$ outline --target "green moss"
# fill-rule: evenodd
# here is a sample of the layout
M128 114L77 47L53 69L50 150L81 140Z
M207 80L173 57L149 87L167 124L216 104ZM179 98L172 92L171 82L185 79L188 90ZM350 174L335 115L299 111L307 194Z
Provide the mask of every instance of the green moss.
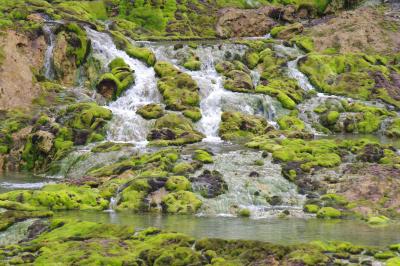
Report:
M291 42L295 43L295 44L306 52L308 53L314 51L314 42L312 38L311 37L303 36L296 36L291 39Z
M263 118L256 116L244 114L237 112L224 112L221 117L221 122L219 130L219 134L222 139L229 140L233 140L246 139L251 138L255 136L264 134L268 125L268 123Z
M117 151L121 150L122 148L132 146L131 144L123 143L105 142L100 144L99 144L92 148L91 151L91 152L98 153L102 152L102 153L106 152Z
M247 52L245 55L245 60L247 65L250 69L254 69L258 64L260 60L259 54L255 52Z
M285 39L289 39L293 37L297 34L301 33L303 31L303 27L301 23L292 23L294 24L289 24L281 26L276 26L271 29L270 33L272 37L277 38Z
M399 266L400 264L400 257L395 257L391 258L386 261L386 265L389 266Z
M186 162L182 162L177 164L176 164L172 170L173 173L176 174L185 174L185 175L189 173L194 172L194 166L193 168L192 164Z
M169 177L165 185L166 189L170 191L190 191L191 189L191 184L189 180L186 177L182 176L172 176L170 177Z
M199 121L202 117L202 115L200 109L195 107L196 108L188 109L184 110L183 113L184 116L190 119L194 122L195 122Z
M250 217L251 215L251 213L249 209L241 209L238 213L239 216L244 217Z
M171 193L167 195L162 199L162 203L165 207L165 211L169 213L183 214L187 214L194 213L201 207L202 203L196 196L194 193L186 191L179 191Z
M83 64L86 60L87 57L90 50L90 42L88 38L87 37L85 30L81 28L78 24L74 23L70 23L66 25L66 32L70 33L69 45L67 49L67 54L74 57L76 65L79 66Z
M213 163L213 159L211 154L208 151L204 150L195 150L194 154L193 155L193 159L203 163Z
M330 207L323 207L317 212L317 216L318 218L327 219L333 219L340 218L342 214L341 211L338 210L334 208Z
M389 125L385 131L385 135L389 136L390 137L396 137L396 138L400 137L400 119L394 119Z
M287 115L279 118L278 118L277 122L281 130L296 130L301 131L305 129L305 127L304 122L295 116L291 115Z
M327 122L330 124L335 124L339 118L340 115L339 112L335 111L330 111L329 113L328 111L327 118Z
M367 224L374 225L382 225L389 224L387 223L391 220L388 217L384 216L372 216L374 217L369 217L367 222L369 223Z
M164 115L164 111L161 105L159 104L150 104L143 106L138 109L137 112L140 115L145 119L149 120L150 119L157 119L163 116Z
M377 252L374 256L375 259L384 260L390 259L391 258L396 257L396 254L394 252L390 251L383 251L381 252Z
M310 213L317 213L319 211L320 207L317 205L312 204L308 204L304 206L304 211Z
M58 184L56 185L49 185L40 190L18 190L5 193L0 195L0 201L8 201L21 203L42 210L69 210L76 209L85 210L89 209L102 210L108 208L108 201L100 197L98 190L83 186L81 187L71 186L64 184Z
M152 130L148 136L148 140L152 141L152 145L159 145L163 146L170 145L181 145L189 143L194 143L200 141L204 136L199 132L194 129L191 121L187 119L180 115L171 113L165 115L157 120Z
M168 109L179 111L185 111L185 115L196 121L202 116L198 109L200 101L198 84L188 74L180 71L172 65L166 62L157 62L154 68L157 74L160 78L157 83L158 88L163 97Z
M45 218L49 217L53 215L53 213L48 211L24 211L6 210L8 211L1 212L0 215L0 232L5 230L14 224L14 223L23 221L28 219L37 218Z
M382 64L382 60L378 60L375 56L366 56L362 54L354 54L326 55L312 53L308 55L305 60L300 61L300 70L308 76L311 83L323 92L339 95L343 95L363 100L381 98L384 100L389 100L387 96L384 96L383 91L376 90L376 85L373 77L373 73L377 73L383 76L387 80L391 80L388 78L389 72L388 67ZM389 102L393 103L393 99Z
M319 250L317 249L306 248L308 249L301 250L297 250L292 252L288 255L289 261L296 263L300 263L304 265L318 265L318 264L322 265L326 264L329 260L330 259Z

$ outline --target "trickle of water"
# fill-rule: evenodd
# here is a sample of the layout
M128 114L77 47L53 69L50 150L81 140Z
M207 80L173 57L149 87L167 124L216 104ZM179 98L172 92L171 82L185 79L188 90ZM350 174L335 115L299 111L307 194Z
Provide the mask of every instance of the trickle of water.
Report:
M124 51L117 49L111 38L108 34L99 32L86 28L88 35L92 42L93 49L95 56L103 60L105 66L114 59L120 56L135 72L135 83L120 97L115 101L109 104L108 108L113 112L113 118L108 127L108 131L107 140L112 141L146 143L146 137L153 122L145 120L135 112L142 106L151 103L161 103L161 97L157 89L154 69L147 66L139 60L129 57Z
M297 193L296 186L284 178L281 174L281 169L279 165L273 164L269 158L261 158L261 152L251 151L232 151L214 156L214 164L204 167L209 170L216 170L220 172L228 186L229 190L225 193L211 199L202 198L203 204L200 214L201 215L234 216L237 209L249 209L253 218L258 218L270 216L281 210L286 209L291 210L295 213L301 212L301 207L305 197ZM283 201L277 206L271 206L267 199L273 196L278 196ZM255 165L255 161L263 159L265 164L261 166ZM251 177L249 173L253 173Z
M53 31L53 24L49 22L50 23L46 23L43 27L43 31L45 36L48 43L48 45L45 54L44 62L45 78L50 80L54 79L53 57L53 53L55 42L55 35Z

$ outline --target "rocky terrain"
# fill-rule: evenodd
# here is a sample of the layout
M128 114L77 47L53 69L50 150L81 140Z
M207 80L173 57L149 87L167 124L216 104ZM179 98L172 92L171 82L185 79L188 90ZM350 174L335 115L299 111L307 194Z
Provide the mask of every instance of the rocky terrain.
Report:
M86 1L4 0L0 5L0 264L49 265L157 265L400 265L400 235L395 229L392 234L397 240L388 244L380 233L398 225L400 217L400 7L394 0L381 3L353 0L295 1L143 1L109 0ZM164 217L179 215L195 220L200 216L239 219L279 219L283 220L352 221L367 225L376 234L377 246L352 243L339 239L298 239L297 244L282 244L251 240L226 240L209 237L201 239L181 232L179 226L173 231L136 225L95 222L82 219L75 213L95 213L99 215L109 212L110 216L155 214Z

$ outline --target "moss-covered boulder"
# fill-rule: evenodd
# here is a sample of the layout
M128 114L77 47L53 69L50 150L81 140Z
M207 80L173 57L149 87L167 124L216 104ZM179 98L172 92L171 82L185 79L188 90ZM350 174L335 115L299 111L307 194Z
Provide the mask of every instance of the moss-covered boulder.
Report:
M191 184L189 180L186 177L182 176L172 176L170 177L169 177L165 185L166 189L170 191L179 191L184 190L188 191L191 190Z
M238 112L224 112L221 117L221 122L219 130L219 134L223 140L233 140L246 139L251 138L255 136L264 134L268 128L268 124L265 119L257 116L243 114Z
M319 210L318 209L317 216L318 218L327 219L331 219L340 218L342 214L341 213L340 211L334 208L330 207L324 207Z
M250 70L244 64L239 61L224 61L219 63L215 66L216 70L224 76L224 87L225 89L237 92L249 92L254 91L254 85L252 79L250 75Z
M183 63L182 62L183 67L184 67L189 70L193 71L197 71L201 69L201 63L199 58L195 53L191 52L188 56L185 57Z
M0 232L5 230L14 224L18 222L24 221L29 219L38 218L45 218L50 217L54 214L53 213L49 211L31 211L11 210L7 210L3 212L0 212Z
M189 214L194 213L201 207L202 203L196 196L194 193L187 191L179 191L175 192L172 192L165 196L162 200L163 210L168 213L185 214Z
M127 63L121 58L116 58L108 65L110 72L104 74L100 77L98 82L96 86L97 92L99 93L108 100L114 100L120 96L123 92L133 84L134 80L133 71Z
M277 122L281 130L290 130L301 131L305 129L305 125L304 122L297 117L296 118L295 114L291 114L293 115L288 115L278 118Z
M138 109L137 112L140 115L145 119L149 120L152 119L157 119L163 116L164 115L164 111L162 106L159 104L150 104L143 106Z
M228 190L228 186L224 179L222 174L218 171L214 171L204 170L203 173L195 177L191 177L190 180L192 182L194 191L200 193L203 197L208 198L214 198L218 196L227 192Z
M170 145L181 145L198 142L204 138L203 134L202 134L194 129L191 121L187 119L181 115L170 113L172 114L167 114L160 118L156 120L154 127L149 134L147 138L154 145L159 145L163 146Z
M190 75L182 72L174 66L166 62L158 61L154 67L157 74L160 78L157 83L158 88L163 96L167 109L178 111L184 111L183 114L194 121L200 120L201 116L200 110L198 109L200 101L199 92L199 88L196 82L192 79Z

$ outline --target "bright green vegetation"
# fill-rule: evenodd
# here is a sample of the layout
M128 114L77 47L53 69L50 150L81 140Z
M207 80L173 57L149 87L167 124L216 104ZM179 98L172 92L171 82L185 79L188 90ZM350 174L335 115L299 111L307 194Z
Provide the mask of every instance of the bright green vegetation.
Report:
M353 98L365 100L380 99L385 102L399 108L400 103L393 98L393 81L390 75L390 66L388 59L384 57L361 54L341 54L329 55L310 53L306 59L300 62L300 70L308 76L312 84L321 91L332 94L348 96Z
M182 65L187 69L192 71L196 71L201 69L201 63L198 57L192 52L193 53L191 53L185 57L185 58Z
M318 209L317 216L318 218L329 219L340 218L341 214L342 213L338 210L334 208L330 207L324 207L319 210Z
M118 49L124 50L130 57L135 58L142 61L148 65L148 66L152 66L155 64L156 60L154 53L149 49L148 48L136 46L129 40L120 32L116 31L112 31L110 32L113 38L114 42Z
M289 139L278 139L276 138L270 139L262 136L255 138L246 144L248 147L261 149L271 153L274 160L285 165L282 171L283 175L294 181L299 174L310 172L311 169L318 167L331 167L338 166L342 161L342 156L353 153L358 155L360 160L368 161L375 158L373 157L370 159L368 155L375 146L375 144L377 149L382 149L386 154L378 158L378 162L384 164L396 164L398 157L390 152L390 148L377 144L365 139L356 140L352 141L348 140L339 140L323 139L317 140Z
M125 62L122 58L116 58L109 63L110 72L103 74L100 78L96 87L98 92L103 95L106 99L110 100L114 100L119 97L120 97L122 93L132 85L134 81L134 75L132 74L133 70Z
M8 208L13 209L10 203L15 204L18 210L70 210L74 209L85 210L91 209L96 210L101 210L107 208L109 202L101 197L98 190L83 186L79 187L63 184L59 184L55 185L49 185L40 190L28 191L30 190L18 190L5 193L0 195L0 205L7 204Z
M213 161L212 154L205 150L195 150L193 157L193 159L198 161L202 163L213 163Z
M193 80L191 76L178 70L176 67L166 62L158 61L154 67L157 74L160 78L157 83L158 88L163 96L167 109L178 111L183 111L184 115L194 121L198 121L201 117L199 106L200 101L198 84Z
M389 112L386 108L382 108L371 106L356 102L352 102L345 100L328 100L317 107L314 111L319 117L319 123L324 127L323 131L355 133L372 133L377 131L381 128L382 120L395 116L395 112ZM391 129L395 137L395 121L387 130L387 134L390 135Z
M400 119L397 118L392 121L387 129L386 128L385 134L390 137L396 137L396 138L400 137Z
M133 145L126 143L104 142L97 145L91 149L91 152L97 153L101 153L114 151L118 151L124 148L125 147L129 147Z
M219 134L223 140L234 140L247 139L264 134L268 128L268 124L265 119L257 116L250 115L244 114L237 112L224 112L221 117L221 123L219 129Z
M275 27L271 29L270 33L272 37L282 39L290 39L296 35L297 34L301 33L303 29L303 27L301 23L292 23L294 24L290 24L281 26L275 26Z
M65 30L69 35L68 41L69 45L67 49L67 55L73 57L75 60L76 66L78 66L82 65L85 61L87 56L90 49L90 43L86 35L86 34L85 30L81 28L78 24L73 23L69 23L68 25L67 23Z
M229 61L225 61L218 63L215 67L218 73L222 74L224 77L224 87L225 89L237 92L250 92L254 91L254 87L252 79L250 75L250 70L241 62L236 60L231 62Z
M201 141L204 137L201 133L195 130L191 121L180 115L175 114L171 113L172 114L167 114L160 118L156 120L154 127L148 136L148 140L150 140L152 145L166 146L171 145L182 145Z
M1 212L0 215L0 232L5 230L17 222L23 221L28 219L37 218L44 218L52 216L52 212L48 211L32 211L10 210L6 210L8 211ZM1 202L0 205L4 205Z
M281 130L286 130L301 131L305 129L305 127L304 122L299 119L296 115L296 113L294 113L292 114L280 117L277 121L279 126Z
M164 111L161 105L159 104L148 104L138 109L137 112L140 115L145 119L149 120L150 119L156 119L161 117L164 115Z
M268 48L266 48L259 53L260 61L259 59L260 68L262 69L261 78L261 85L258 85L255 89L256 92L266 94L276 98L281 103L284 108L291 109L295 109L297 104L303 101L305 93L299 86L296 80L289 78L283 70L281 66L289 60L281 57L276 56L275 52Z

